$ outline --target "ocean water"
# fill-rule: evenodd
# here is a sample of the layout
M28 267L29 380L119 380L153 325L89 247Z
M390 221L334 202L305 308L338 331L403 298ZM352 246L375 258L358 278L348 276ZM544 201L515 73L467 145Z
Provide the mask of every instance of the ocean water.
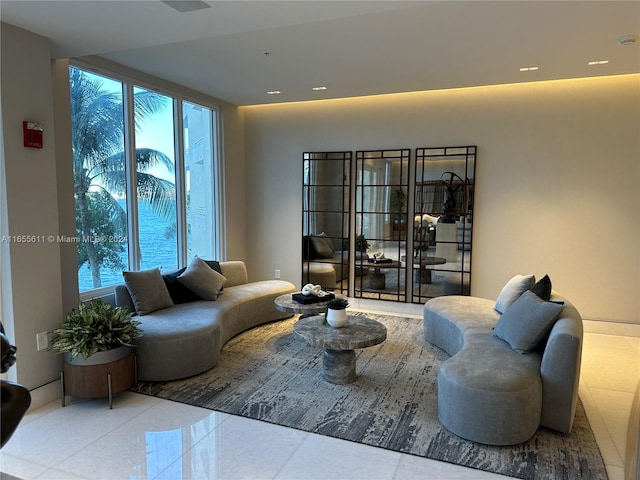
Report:
M140 202L138 208L141 257L141 270L158 267L165 271L175 269L177 265L177 241L175 231L170 239L165 236L168 224L165 220L154 213L147 202ZM100 273L103 287L123 282L122 270L109 270L102 267ZM78 272L79 288L81 292L94 288L91 273L86 263ZM126 249L121 256L124 266L128 265L128 254ZM124 206L124 200L120 204Z

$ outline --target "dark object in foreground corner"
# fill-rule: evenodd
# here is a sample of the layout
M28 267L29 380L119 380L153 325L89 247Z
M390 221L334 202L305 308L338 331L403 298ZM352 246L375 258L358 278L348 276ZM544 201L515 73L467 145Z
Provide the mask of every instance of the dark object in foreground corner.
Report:
M29 391L21 385L4 380L0 382L1 403L0 410L1 414L0 425L0 433L1 441L0 448L2 448L12 436L30 405L31 399ZM0 322L0 331L1 373L5 373L15 363L16 359L15 354L17 349L9 341L5 334L2 324Z

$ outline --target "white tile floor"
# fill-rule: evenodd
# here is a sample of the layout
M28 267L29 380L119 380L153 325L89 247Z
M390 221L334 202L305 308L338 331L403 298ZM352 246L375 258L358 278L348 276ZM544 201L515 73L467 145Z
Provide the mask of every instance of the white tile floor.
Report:
M98 479L102 480L127 479L276 479L485 479L505 477L339 440L132 393L125 392L116 396L113 410L108 410L107 400L69 401L64 409L57 401L28 413L16 433L0 453L0 471L24 479ZM640 338L591 333L585 333L580 393L612 480L622 480L627 422L635 387L640 378Z

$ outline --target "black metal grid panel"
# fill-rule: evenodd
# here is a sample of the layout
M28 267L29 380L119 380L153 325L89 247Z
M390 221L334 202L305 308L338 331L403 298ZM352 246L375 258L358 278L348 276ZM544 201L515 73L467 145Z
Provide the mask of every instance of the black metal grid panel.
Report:
M461 146L457 147L434 147L417 148L415 158L414 217L413 242L414 262L412 303L423 303L430 298L444 294L456 293L466 295L470 295L472 255L473 202L477 150L477 146ZM456 238L439 243L455 245L458 257L455 262L447 262L442 265L422 265L427 257L436 256L435 232L437 232L437 224L432 227L427 226L423 220L425 214L436 216L451 216L456 221L457 233ZM455 202L455 209L446 210L445 201L447 183L451 188ZM425 284L423 280L433 278L434 271L440 280ZM439 173L441 169L440 177L434 176L434 172ZM432 270L428 274L424 273L426 269ZM444 172L454 172L454 176Z
M408 216L408 196L410 149L392 149L388 150L356 151L356 204L354 208L356 237L354 297L405 302L407 298L407 274L406 263L402 260L406 255ZM392 263L383 263L375 265L369 262L369 256L381 251Z
M321 283L322 289L348 295L348 283L350 267L349 260L351 181L351 169L352 151L338 151L336 152L303 152L303 183L302 262L302 285L327 278L313 273L315 268L326 269L334 268L336 275L336 282L332 285ZM334 252L331 257L319 256L310 238L322 233L332 245Z

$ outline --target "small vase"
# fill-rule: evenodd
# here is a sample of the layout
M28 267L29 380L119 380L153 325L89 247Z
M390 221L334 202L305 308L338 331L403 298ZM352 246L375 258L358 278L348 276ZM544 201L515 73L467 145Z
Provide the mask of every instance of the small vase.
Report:
M331 327L337 328L341 328L346 326L348 322L346 309L335 309L327 308L326 319L328 323Z

